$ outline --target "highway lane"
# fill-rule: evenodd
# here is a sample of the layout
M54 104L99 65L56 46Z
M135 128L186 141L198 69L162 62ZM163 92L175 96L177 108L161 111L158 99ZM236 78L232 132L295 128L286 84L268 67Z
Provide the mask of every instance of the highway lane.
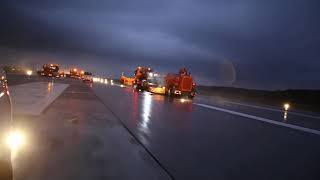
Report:
M87 85L79 80L65 79L66 80L36 77L25 78L21 76L11 76L9 80L11 84L11 93L14 105L13 118L13 124L15 129L22 133L23 137L23 144L18 150L12 151L12 158L14 180L66 180L75 179L79 180L96 179L117 179L162 180L170 179L167 175L150 156L121 125L112 114L101 102Z
M114 112L118 119L122 121L135 136L160 162L176 179L290 179L319 179L320 175L318 163L320 159L320 136L310 133L259 121L228 113L198 106L189 101L183 103L179 100L173 100L162 96L136 92L129 88L121 88L117 86L94 84L93 89L96 94L108 108ZM241 106L224 104L224 108L278 121L282 121L280 112L273 112L265 110ZM318 128L316 120L306 126L310 127L314 125ZM194 102L208 103L199 99ZM301 117L295 117L297 121ZM309 119L304 118L306 123ZM211 105L218 105L211 102Z

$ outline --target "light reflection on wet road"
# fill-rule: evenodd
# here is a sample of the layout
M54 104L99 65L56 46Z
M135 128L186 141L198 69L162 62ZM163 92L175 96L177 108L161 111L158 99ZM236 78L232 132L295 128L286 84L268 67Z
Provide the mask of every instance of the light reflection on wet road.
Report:
M196 106L189 101L183 102L178 99L172 99L159 95L152 95L147 92L138 92L134 91L130 88L123 88L116 86L110 86L94 85L93 89L97 95L118 117L152 153L174 176L177 179L289 179L314 179L314 177L320 177L317 164L320 159L320 142L319 136L260 122L237 116ZM255 110L245 109L249 112ZM233 106L231 108L237 109L237 107ZM280 112L281 119L283 117Z

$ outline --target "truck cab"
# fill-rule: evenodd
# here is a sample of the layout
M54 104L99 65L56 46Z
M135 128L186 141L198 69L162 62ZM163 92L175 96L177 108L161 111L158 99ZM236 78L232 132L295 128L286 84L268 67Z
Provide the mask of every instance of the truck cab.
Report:
M195 82L194 82L193 78L190 73L189 73L184 69L182 70L180 70L179 74L175 74L171 73L167 74L165 78L165 84L166 94L170 96L189 96L187 97L192 98L195 96L196 92L195 88L196 86Z

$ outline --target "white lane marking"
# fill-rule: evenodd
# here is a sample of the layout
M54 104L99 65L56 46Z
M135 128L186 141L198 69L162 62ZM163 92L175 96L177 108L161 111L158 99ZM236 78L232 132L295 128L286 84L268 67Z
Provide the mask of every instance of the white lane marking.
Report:
M320 135L320 131L308 128L302 127L295 125L285 123L269 119L260 117L247 114L234 111L221 108L207 105L206 104L196 103L192 103L195 105L215 110L220 111L231 114L236 115L243 117L260 121L265 122L272 124L289 128L301 131L318 135Z
M264 107L253 105L238 103L234 102L226 101L227 103L232 104L244 106L250 107L254 108L267 110L271 111L280 112L285 112L282 110L272 108ZM316 119L320 119L320 117L318 116L309 115L295 112L289 111L289 113L295 115L303 117L313 118Z
M73 94L88 94L90 92L83 92L71 91L67 91L64 93Z
M42 111L52 103L69 85L67 84L54 83L42 82L35 82L33 83L29 83L12 86L11 85L10 90L12 101L13 109L13 113L21 114L34 115L40 115Z
M224 103L228 103L231 104L244 106L249 107L260 109L268 110L270 111L279 112L283 113L284 111L285 110L275 109L277 108L266 107L254 105L241 103L229 101L227 100L223 100ZM299 113L291 110L290 109L289 113L297 116L311 118L316 119L320 119L320 116L318 116L306 114ZM206 98L199 98L202 99L208 99Z
M0 99L4 94L4 92L1 92L0 95Z

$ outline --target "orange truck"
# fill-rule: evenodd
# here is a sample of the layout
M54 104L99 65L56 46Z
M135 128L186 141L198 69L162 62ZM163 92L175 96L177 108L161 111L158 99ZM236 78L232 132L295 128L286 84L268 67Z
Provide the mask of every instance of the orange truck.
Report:
M182 68L178 74L169 73L165 76L164 81L165 92L167 95L172 97L177 96L189 96L187 97L192 98L195 96L196 92L195 87L196 89L196 85L190 73L184 68Z

